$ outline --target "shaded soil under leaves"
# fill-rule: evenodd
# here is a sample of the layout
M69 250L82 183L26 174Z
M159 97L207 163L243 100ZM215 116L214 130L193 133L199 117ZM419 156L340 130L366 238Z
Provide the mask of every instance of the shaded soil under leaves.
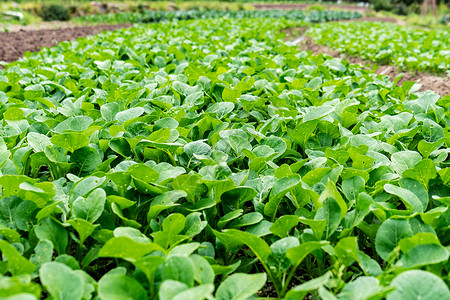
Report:
M4 32L0 33L0 61L12 62L20 58L28 51L35 52L39 51L43 47L51 47L62 41L73 40L90 35L94 35L104 31L114 30L125 27L126 28L132 26L129 24L120 24L118 25L109 25L89 26L55 29L27 30L22 30L14 32Z

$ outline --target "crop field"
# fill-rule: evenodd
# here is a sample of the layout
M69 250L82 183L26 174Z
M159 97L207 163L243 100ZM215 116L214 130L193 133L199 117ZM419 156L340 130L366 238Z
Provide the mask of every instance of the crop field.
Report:
M211 10L205 11L191 10L185 11L176 11L172 12L162 11L155 11L137 12L133 13L127 12L111 14L97 14L79 17L75 21L86 23L107 23L111 24L124 23L151 23L165 21L180 20L203 19L215 19L219 18L240 19L265 18L272 19L280 19L295 20L315 23L348 19L353 19L362 17L361 13L344 11L313 11L291 10L253 10L231 11Z
M338 12L316 13L317 19L309 18L306 12L298 19L260 11L261 15L222 13L218 18L166 17L118 30L62 43L25 56L0 70L0 187L0 299L27 299L81 300L87 299L236 300L261 298L284 299L449 299L450 191L450 98L431 91L419 91L420 85L409 81L397 85L398 80L326 55L302 51L288 39L282 29L312 26L312 36L331 35L348 25L358 29L356 23L324 25L306 23L357 17L351 13ZM448 71L448 33L423 32L434 36L429 49L413 54L397 51L396 63L403 57L417 57L416 68ZM430 51L440 58L422 65Z
M353 56L359 56L368 60L384 64L393 64L403 69L417 71L423 71L439 73L444 73L450 70L450 30L422 30L409 28L395 24L383 23L353 22L348 23L334 24L320 24L311 28L309 34L315 42L326 45Z

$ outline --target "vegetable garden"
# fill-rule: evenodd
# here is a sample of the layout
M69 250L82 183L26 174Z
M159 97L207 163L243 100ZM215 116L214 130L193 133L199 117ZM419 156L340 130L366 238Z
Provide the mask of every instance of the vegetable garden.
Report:
M0 299L244 299L262 297L278 299L449 299L450 189L450 100L431 91L419 92L420 85L409 81L397 86L397 81L337 58L300 51L281 30L312 25L312 37L358 28L357 23L313 25L307 23L358 17L354 13L326 12L298 14L291 12L226 13L212 12L206 19L194 13L144 13L149 23L84 38L32 53L0 70L1 135L0 144L0 254ZM435 39L426 50L394 49L393 61L412 62L409 56L418 60L407 67L443 72L448 70L448 33L426 32ZM348 51L356 42L344 37L334 40ZM379 59L367 46L359 45L369 59ZM369 35L385 29L374 23ZM122 22L122 17L105 16L114 22ZM142 15L133 15L133 21L142 20ZM408 37L414 34L406 30L400 34Z

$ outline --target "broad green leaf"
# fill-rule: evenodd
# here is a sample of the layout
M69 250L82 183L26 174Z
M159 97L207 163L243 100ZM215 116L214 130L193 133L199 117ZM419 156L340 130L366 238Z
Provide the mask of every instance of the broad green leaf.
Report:
M89 194L86 198L80 197L75 200L72 205L72 215L76 218L83 219L93 224L101 215L104 210L106 199L106 194L104 190L100 188L97 188Z
M387 193L392 194L399 197L410 211L415 212L423 213L427 207L423 207L423 205L417 196L410 191L406 189L390 184L385 184L384 189Z
M227 213L238 209L242 209L245 203L252 200L258 193L252 188L248 187L236 187L236 188L229 190L225 192L221 195L221 201L224 212Z
M407 251L405 255L397 262L396 266L402 268L414 268L421 267L426 265L435 264L448 261L449 255L448 250L442 246L438 244L422 244L414 247Z
M356 237L347 237L338 241L338 242L334 248L334 250L337 256L342 263L347 266L351 265L354 261L358 260L358 248L357 241Z
M450 292L448 287L442 279L431 273L421 270L410 270L412 271L407 271L400 274L394 278L390 285L392 287L396 289L388 294L386 299L389 300L399 299L406 300L421 299L438 300L450 298Z
M274 220L279 206L284 196L296 185L300 182L300 177L297 173L286 177L281 178L277 180L273 186L269 196L269 202L265 205L264 210L264 214L270 217Z
M231 229L222 233L223 235L228 236L232 240L240 241L239 242L248 246L255 254L262 263L266 261L271 252L270 248L264 240L249 233L241 231L235 229Z
M58 146L73 153L76 150L89 145L89 138L84 134L82 133L70 132L68 133L56 134L52 136L51 141L54 145Z
M409 169L413 169L416 164L420 161L422 160L422 158L420 154L414 151L400 151L393 154L392 153L391 160L391 167L397 174L402 175L403 172Z
M224 280L220 285L217 290L215 295L217 300L231 300L246 299L253 295L263 287L266 282L266 274L262 273L256 274L247 274L235 273Z
M330 180L328 180L325 190L321 193L319 198L316 200L313 199L314 204L317 210L318 209L322 207L325 200L330 197L334 198L334 199L339 206L340 208L340 212L341 218L342 220L345 216L347 212L347 205L345 201L337 189L335 183Z
M39 240L47 240L51 241L57 252L61 255L65 253L68 242L68 233L65 227L64 227L59 223L51 218L46 218L41 220L41 224L35 227L35 233Z
M165 252L165 250L158 245L154 243L140 243L135 241L129 237L121 236L119 237L114 237L107 241L100 251L98 255L100 257L113 257L125 259L133 262L138 260L146 254L150 253L153 251L158 251Z
M293 270L297 269L297 268L304 258L313 251L320 249L325 246L329 244L329 242L325 241L321 241L317 242L307 242L303 243L296 247L292 248L289 249L286 254L293 266Z
M7 259L7 268L13 276L24 274L29 274L33 273L37 266L22 256L17 250L17 249L4 240L0 240L0 249L2 253Z
M131 277L125 275L117 274L113 274L111 275L107 274L100 279L98 283L98 295L100 299L104 299L119 300L124 299L143 300L148 299L146 290L142 287L138 281Z
M176 202L182 198L187 196L186 192L177 190L172 190L174 191L169 191L165 193L154 198L151 203L149 211L147 215L147 220L150 220L156 218L162 211L178 205Z
M292 215L286 215L277 219L270 228L270 231L274 234L281 238L288 236L292 228L296 226L300 222L299 217Z
M83 296L84 292L83 286L84 284L83 278L69 267L64 264L56 262L47 262L40 268L39 273L40 280L49 292L52 298L59 300L81 300Z
M346 285L339 294L339 299L363 300L368 299L381 299L384 293L387 293L386 289L381 286L379 280L374 277L361 276Z
M185 284L189 287L194 287L194 266L193 262L188 257L180 256L169 256L158 268L157 273L160 274L162 281L169 280L173 280L181 282Z
M375 247L378 254L382 259L386 261L397 246L400 240L411 237L413 234L410 224L407 220L397 219L389 219L382 223L377 232L375 242Z
M403 178L411 178L421 183L424 187L428 189L428 185L430 180L436 178L437 174L436 167L433 161L429 159L425 159L420 161L411 169L404 171L402 175Z

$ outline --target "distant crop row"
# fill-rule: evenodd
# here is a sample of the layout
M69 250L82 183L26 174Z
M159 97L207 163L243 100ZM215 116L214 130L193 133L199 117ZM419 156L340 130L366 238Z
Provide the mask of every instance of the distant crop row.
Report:
M426 30L414 29L403 26L387 23L355 22L346 23L320 24L311 28L308 32L315 42L328 46L353 56L358 56L364 59L383 64L393 64L404 70L413 70L441 73L449 72L450 68L450 31L442 30Z
M163 300L246 299L255 295L298 300L310 295L324 299L449 299L448 274L450 209L449 101L432 92L417 92L417 85L409 81L398 87L387 78L335 58L303 52L283 42L281 28L300 26L301 22L279 19L219 19L157 23L66 42L27 56L0 71L0 254L0 296L9 299L38 299L49 296L54 300L109 299Z
M314 23L346 19L351 19L363 17L360 13L343 11L312 11L290 10L252 10L230 11L208 10L203 11L197 10L190 10L188 11L176 11L172 12L162 11L148 11L141 13L122 13L84 16L76 19L76 21L94 23L151 23L164 21L177 20L205 19L222 18L236 18L240 19L257 18L268 18L296 20L301 20Z

